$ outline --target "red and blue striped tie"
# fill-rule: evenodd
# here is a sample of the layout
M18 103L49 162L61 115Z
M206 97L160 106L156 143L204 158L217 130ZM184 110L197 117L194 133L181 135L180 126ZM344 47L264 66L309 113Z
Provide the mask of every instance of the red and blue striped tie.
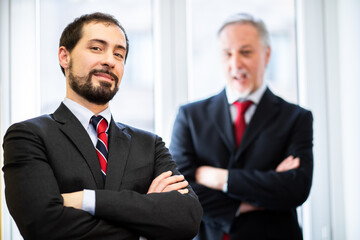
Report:
M91 117L91 122L97 132L98 140L96 146L96 151L99 159L101 170L104 180L106 179L106 174L108 155L108 139L106 131L108 126L108 124L105 118L104 118L100 115L96 116Z

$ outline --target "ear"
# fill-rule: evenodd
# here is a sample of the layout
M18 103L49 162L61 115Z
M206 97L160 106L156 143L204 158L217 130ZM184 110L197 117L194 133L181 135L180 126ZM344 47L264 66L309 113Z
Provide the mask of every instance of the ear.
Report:
M58 54L59 62L61 66L65 69L68 69L70 64L70 54L68 50L67 51L66 47L62 46L59 49Z
M266 50L265 55L266 65L266 67L269 62L271 54L271 47L269 46L267 46L265 52Z

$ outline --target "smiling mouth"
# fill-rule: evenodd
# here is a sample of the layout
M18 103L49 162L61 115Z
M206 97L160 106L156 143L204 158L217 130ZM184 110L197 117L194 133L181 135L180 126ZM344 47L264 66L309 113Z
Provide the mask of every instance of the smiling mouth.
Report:
M89 74L90 76L94 76L100 80L101 81L107 82L112 84L114 81L116 85L117 83L118 85L119 80L117 76L112 72L107 70L97 69L93 69Z
M106 73L98 72L99 73L94 73L94 77L95 75L96 77L104 79L108 81L114 81L114 79L111 75Z
M234 70L230 72L232 79L238 81L244 81L250 77L250 75L246 70L242 69L234 69Z
M246 72L239 72L235 74L232 74L232 78L235 80L240 81L244 81L249 78L249 74Z

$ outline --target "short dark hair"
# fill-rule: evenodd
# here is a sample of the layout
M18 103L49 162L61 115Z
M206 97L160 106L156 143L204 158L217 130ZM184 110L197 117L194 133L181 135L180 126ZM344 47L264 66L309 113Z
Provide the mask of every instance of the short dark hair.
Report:
M126 44L125 63L126 61L129 50L129 41L125 30L116 18L111 15L103 13L95 12L95 13L83 15L77 18L64 29L60 38L59 47L64 46L70 53L74 49L76 45L81 38L83 33L83 25L93 22L99 23L106 23L113 24L119 27L123 31L126 40ZM64 67L60 66L63 73L65 75Z

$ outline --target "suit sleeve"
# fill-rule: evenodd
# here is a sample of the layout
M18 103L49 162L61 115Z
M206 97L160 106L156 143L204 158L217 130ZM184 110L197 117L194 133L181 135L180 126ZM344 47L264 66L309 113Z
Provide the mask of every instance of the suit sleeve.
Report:
M18 123L9 128L4 138L4 163L5 195L8 208L16 223L21 233L25 239L133 239L137 238L131 231L104 220L92 216L84 211L66 207L63 206L63 200L55 177L51 167L48 161L44 142L29 124L23 123Z
M197 156L191 134L192 134L189 127L189 121L184 107L181 107L174 123L172 136L171 140L170 151L174 158L178 166L180 171L190 183L197 195L204 210L204 220L210 221L210 219L216 219L218 224L225 226L230 226L231 223L240 204L239 200L230 197L226 194L220 191L213 190L195 182L195 171L198 166L197 161Z
M181 194L176 191L161 193L143 194L129 190L122 190L118 192L106 190L96 190L96 203L95 216L121 225L149 239L190 239L196 235L200 225L202 214L202 208L194 191L189 187L189 194ZM154 156L154 178L164 172L170 170L175 174L180 174L177 169L176 165L168 151L164 143L159 137L155 137L153 144L155 149Z
M312 122L312 114L308 111L303 111L296 121L292 131L288 146L286 150L286 156L292 155L300 158L300 167L296 169L283 172L275 172L275 170L262 171L260 170L238 169L230 169L228 181L228 194L235 199L252 203L252 204L269 209L285 209L294 208L302 204L307 198L310 191L312 180L313 164L312 141L313 137ZM268 156L262 156L265 158Z

